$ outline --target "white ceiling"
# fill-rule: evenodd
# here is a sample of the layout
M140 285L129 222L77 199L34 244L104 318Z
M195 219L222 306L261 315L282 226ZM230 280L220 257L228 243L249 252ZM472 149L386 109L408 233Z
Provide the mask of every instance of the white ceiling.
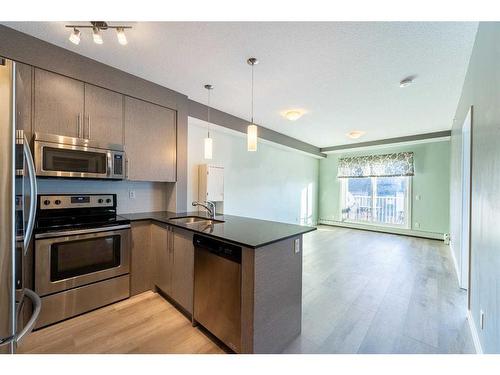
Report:
M127 34L129 44L125 47L118 44L112 31L104 33L104 44L99 46L92 42L90 32L82 30L82 42L77 46L68 41L69 32L62 22L9 22L3 24L188 95L191 99L206 103L206 91L202 86L207 83L215 84L211 102L215 108L248 119L250 114L250 85L251 71L245 60L255 55L261 61L255 68L255 123L320 147L389 138L450 129L464 79L478 23L418 22L340 22L318 23L295 22L277 23L139 22ZM300 107L308 112L297 121L291 122L280 116L281 111ZM409 75L416 75L415 84L402 90L398 82ZM353 130L361 130L367 133L357 140L348 139L345 134Z

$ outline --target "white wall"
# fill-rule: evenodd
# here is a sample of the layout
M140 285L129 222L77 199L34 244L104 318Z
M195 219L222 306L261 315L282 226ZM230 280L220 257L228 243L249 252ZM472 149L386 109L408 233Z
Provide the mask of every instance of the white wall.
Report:
M189 118L188 129L188 207L192 206L191 202L198 199L198 165L205 163L223 165L225 169L224 194L225 194L224 213L229 214L290 223L299 223L301 215L301 201L307 198L307 188L311 190L309 196L310 213L315 224L317 218L317 200L319 160L313 157L276 145L259 141L257 152L247 152L246 147L246 139L244 134L211 126L211 136L213 140L213 159L208 161L203 158L203 140L206 136L206 126L201 122L195 119Z
M93 193L112 193L117 194L117 207L118 213L130 213L152 211L160 211L167 210L168 206L168 198L173 184L165 183L119 181L83 180L59 179L46 179L38 178L38 194L67 193L69 194L74 193L78 194ZM129 190L135 190L135 199L129 198Z

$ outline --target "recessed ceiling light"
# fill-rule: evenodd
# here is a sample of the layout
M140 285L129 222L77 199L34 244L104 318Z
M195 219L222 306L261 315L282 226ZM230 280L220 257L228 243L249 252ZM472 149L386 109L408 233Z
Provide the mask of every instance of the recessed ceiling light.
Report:
M353 139L357 139L364 135L366 133L363 131L352 131L346 134L349 138Z
M400 87L402 88L407 87L414 83L414 77L408 77L400 81Z
M281 112L281 115L287 119L291 121L296 121L306 113L307 112L301 109L292 109L294 110L289 110Z

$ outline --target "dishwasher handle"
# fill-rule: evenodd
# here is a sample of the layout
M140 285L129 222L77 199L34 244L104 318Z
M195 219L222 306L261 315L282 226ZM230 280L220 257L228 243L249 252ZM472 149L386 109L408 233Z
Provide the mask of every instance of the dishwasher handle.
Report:
M195 234L193 237L193 243L196 250L205 251L221 257L236 263L241 264L242 254L242 248L238 246L220 241L207 237Z

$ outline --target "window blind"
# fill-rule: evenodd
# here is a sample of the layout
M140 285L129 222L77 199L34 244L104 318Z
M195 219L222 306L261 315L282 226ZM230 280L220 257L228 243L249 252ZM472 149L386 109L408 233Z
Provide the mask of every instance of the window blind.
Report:
M382 177L409 176L414 176L414 156L413 152L401 152L397 153L376 155L345 157L339 158L338 172L337 177L342 178Z

